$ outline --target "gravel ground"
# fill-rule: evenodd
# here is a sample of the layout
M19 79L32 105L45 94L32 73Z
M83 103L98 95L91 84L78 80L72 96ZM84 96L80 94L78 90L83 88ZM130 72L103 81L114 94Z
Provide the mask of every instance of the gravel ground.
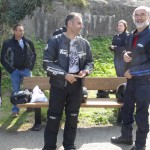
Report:
M120 145L115 145L110 142L111 135L112 136L120 135L120 127L116 126L105 126L103 127L98 127L82 128L78 128L76 141L76 145L78 150L130 150L132 146ZM43 140L44 126L41 131L37 132L28 130L26 131L9 131L0 129L0 150L41 150L41 149L43 145ZM63 133L63 129L60 129L58 136L58 150L63 150L63 148L61 144L62 142ZM147 149L145 150L150 150L150 134L148 135L147 144ZM135 129L133 132L133 135L135 135Z

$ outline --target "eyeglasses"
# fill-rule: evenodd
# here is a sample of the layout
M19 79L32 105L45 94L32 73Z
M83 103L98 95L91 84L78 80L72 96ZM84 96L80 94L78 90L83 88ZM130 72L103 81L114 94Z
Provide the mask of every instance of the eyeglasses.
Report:
M134 14L133 17L138 18L138 17L143 18L147 16L149 14L142 13L140 14Z

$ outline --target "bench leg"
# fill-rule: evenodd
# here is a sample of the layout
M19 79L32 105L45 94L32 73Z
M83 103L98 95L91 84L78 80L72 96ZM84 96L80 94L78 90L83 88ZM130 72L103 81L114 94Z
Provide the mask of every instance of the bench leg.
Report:
M117 123L116 121L117 125L121 125L122 121L121 108L118 109L118 113L117 116L118 114L117 119Z
M35 108L35 124L41 124L41 108Z
M30 129L33 131L40 131L41 127L41 108L35 108L34 112L35 110L35 122L32 128Z

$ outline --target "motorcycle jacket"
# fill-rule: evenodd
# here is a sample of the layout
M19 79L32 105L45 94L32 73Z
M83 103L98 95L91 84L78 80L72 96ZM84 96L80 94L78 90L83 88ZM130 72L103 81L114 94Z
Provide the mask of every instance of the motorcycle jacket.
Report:
M150 75L150 30L149 26L143 31L138 33L136 30L130 34L128 41L129 42L128 45L127 50L131 52L130 57L131 55L132 59L131 62L127 63L127 71L129 68L130 74L134 77L132 78L148 77L149 79ZM136 45L133 46L133 41L135 36L137 36L137 40Z
M15 37L12 38L5 41L4 42L2 46L1 57L1 63L8 72L11 73L16 69L23 70L21 69L27 68L31 70L33 69L35 63L36 57L36 55L33 43L29 40L23 37L22 39L24 44L24 46L23 50L19 44L18 40L15 39Z
M70 42L71 40L66 37L64 33L54 36L48 40L47 46L46 46L44 51L43 66L47 73L50 77L50 84L57 87L63 88L65 87L67 82L66 83L65 77L68 73L69 67L69 58ZM91 51L90 46L88 41L79 36L77 36L76 39L76 45L79 61L79 71L84 70L88 71L90 74L93 69L93 60Z

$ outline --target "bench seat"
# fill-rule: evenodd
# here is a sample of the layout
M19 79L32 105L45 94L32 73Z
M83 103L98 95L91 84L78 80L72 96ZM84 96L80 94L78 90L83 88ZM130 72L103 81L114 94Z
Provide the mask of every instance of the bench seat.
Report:
M85 107L98 108L118 108L122 107L123 104L122 103L118 103L116 99L117 98L88 98L86 103L81 103L81 107ZM28 107L35 108L48 107L48 102L40 102L36 103L32 103L18 104L17 106L21 108L22 107L26 107L30 108Z
M119 85L126 82L126 78L122 77L86 77L84 81L84 85L87 89L89 93L89 90L116 90ZM116 98L91 98L89 96L86 103L81 103L81 107L88 108L119 108L123 106L123 104L122 103L118 103ZM42 91L49 90L51 86L49 83L49 77L25 77L23 80L23 88L33 90L33 89L37 84L39 87ZM23 107L26 108L26 107L31 108L36 108L34 109L35 113L35 117L34 118L35 122L33 126L37 124L41 124L41 107L48 108L48 102L39 102L37 103L32 103L18 104L17 106L21 108ZM93 96L96 97L96 96L97 95Z

